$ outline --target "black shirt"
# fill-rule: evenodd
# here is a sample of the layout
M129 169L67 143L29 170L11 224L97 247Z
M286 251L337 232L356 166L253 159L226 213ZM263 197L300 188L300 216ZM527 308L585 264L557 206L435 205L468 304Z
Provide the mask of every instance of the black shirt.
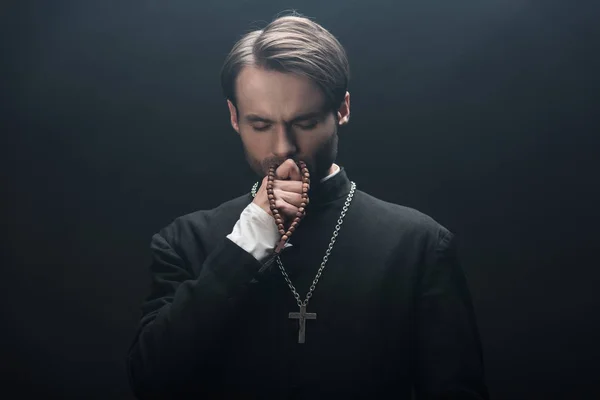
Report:
M454 235L430 217L413 209L380 200L360 190L356 190L322 274L306 310L318 316L306 322L305 343L298 343L298 320L288 318L290 312L299 312L297 303L276 262L267 267L226 237L232 230L242 211L252 200L250 192L210 210L202 210L178 218L151 238L153 289L143 305L140 327L129 352L128 363L131 384L138 398L282 398L308 399L331 398L385 398L410 399L412 389L418 399L488 399L484 380L482 350L469 290L457 256ZM351 183L343 166L340 172L312 190L305 217L289 241L294 245L284 250L279 258L303 301L322 262L349 191Z

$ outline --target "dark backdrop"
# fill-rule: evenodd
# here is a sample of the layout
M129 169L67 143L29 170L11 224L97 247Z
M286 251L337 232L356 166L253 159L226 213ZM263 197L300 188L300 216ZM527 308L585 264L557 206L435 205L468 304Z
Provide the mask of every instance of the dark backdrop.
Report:
M410 206L429 214L458 235L463 264L471 286L483 340L489 386L494 399L596 398L600 393L597 340L599 336L598 263L598 131L593 122L599 103L598 2L490 0L430 1L158 1L5 1L0 7L2 38L2 211L1 344L2 389L84 399L131 399L123 361L140 315L137 307L148 292L149 237L179 215L213 206L249 191L255 179L244 160L241 143L231 127L218 81L219 67L232 45L248 29L261 27L282 10L294 8L321 23L339 38L351 59L352 122L341 133L339 160L359 188L385 200Z

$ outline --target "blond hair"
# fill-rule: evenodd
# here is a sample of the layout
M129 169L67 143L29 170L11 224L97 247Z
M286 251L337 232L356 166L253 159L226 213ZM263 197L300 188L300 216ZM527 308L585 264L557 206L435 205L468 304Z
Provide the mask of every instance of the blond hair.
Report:
M293 15L280 16L268 24L265 28L247 33L235 44L226 58L221 71L221 84L224 96L228 99L237 107L235 89L236 79L243 66L254 66L286 73L292 73L307 76L320 87L325 98L327 108L335 113L342 103L347 90L349 79L349 64L345 50L336 38L327 30L315 22L294 12Z

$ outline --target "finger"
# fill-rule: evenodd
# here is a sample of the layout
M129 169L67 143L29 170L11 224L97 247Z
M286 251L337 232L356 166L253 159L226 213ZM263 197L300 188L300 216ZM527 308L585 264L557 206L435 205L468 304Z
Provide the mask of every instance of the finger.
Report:
M283 198L287 203L295 205L293 206L300 207L304 201L307 206L310 202L310 197L307 196L305 201L303 200L302 193L280 191L276 192L274 188L274 192L276 196L276 198Z
M303 193L303 181L290 181L274 180L273 189L275 193L276 188L279 194L279 191L296 193L302 195ZM305 203L308 205L310 201L310 197L307 196Z
M287 192L297 193L301 194L302 192L302 186L303 182L301 181L292 181L274 180L274 184L273 186L274 190L276 189Z
M275 198L280 199L291 205L295 207L300 207L303 199L302 200L302 195L298 193L288 192L281 190L276 190L274 189Z
M295 217L298 211L298 209L294 206L281 199L277 199L275 202L275 208L278 210L279 214L283 216L284 218L289 219Z
M300 169L296 163L295 161L293 162L292 163L290 173L290 179L294 181L302 181L302 174Z
M282 163L276 170L276 177L283 180L286 179L297 180L299 181L303 179L301 175L300 170L295 161L291 159L288 159Z

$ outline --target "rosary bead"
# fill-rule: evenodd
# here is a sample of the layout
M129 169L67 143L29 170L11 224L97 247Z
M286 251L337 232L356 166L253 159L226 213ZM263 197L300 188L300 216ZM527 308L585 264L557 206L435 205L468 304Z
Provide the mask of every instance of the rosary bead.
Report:
M300 222L306 214L306 207L309 203L308 192L310 189L310 173L305 162L300 160L296 162L301 171L302 193L302 201L294 219L287 230L284 225L284 219L280 214L276 206L276 200L274 192L274 182L277 178L276 170L279 165L274 165L270 166L267 176L267 181L266 190L272 216L273 216L277 226L279 234L282 235L279 245L281 245L290 238L297 228Z

